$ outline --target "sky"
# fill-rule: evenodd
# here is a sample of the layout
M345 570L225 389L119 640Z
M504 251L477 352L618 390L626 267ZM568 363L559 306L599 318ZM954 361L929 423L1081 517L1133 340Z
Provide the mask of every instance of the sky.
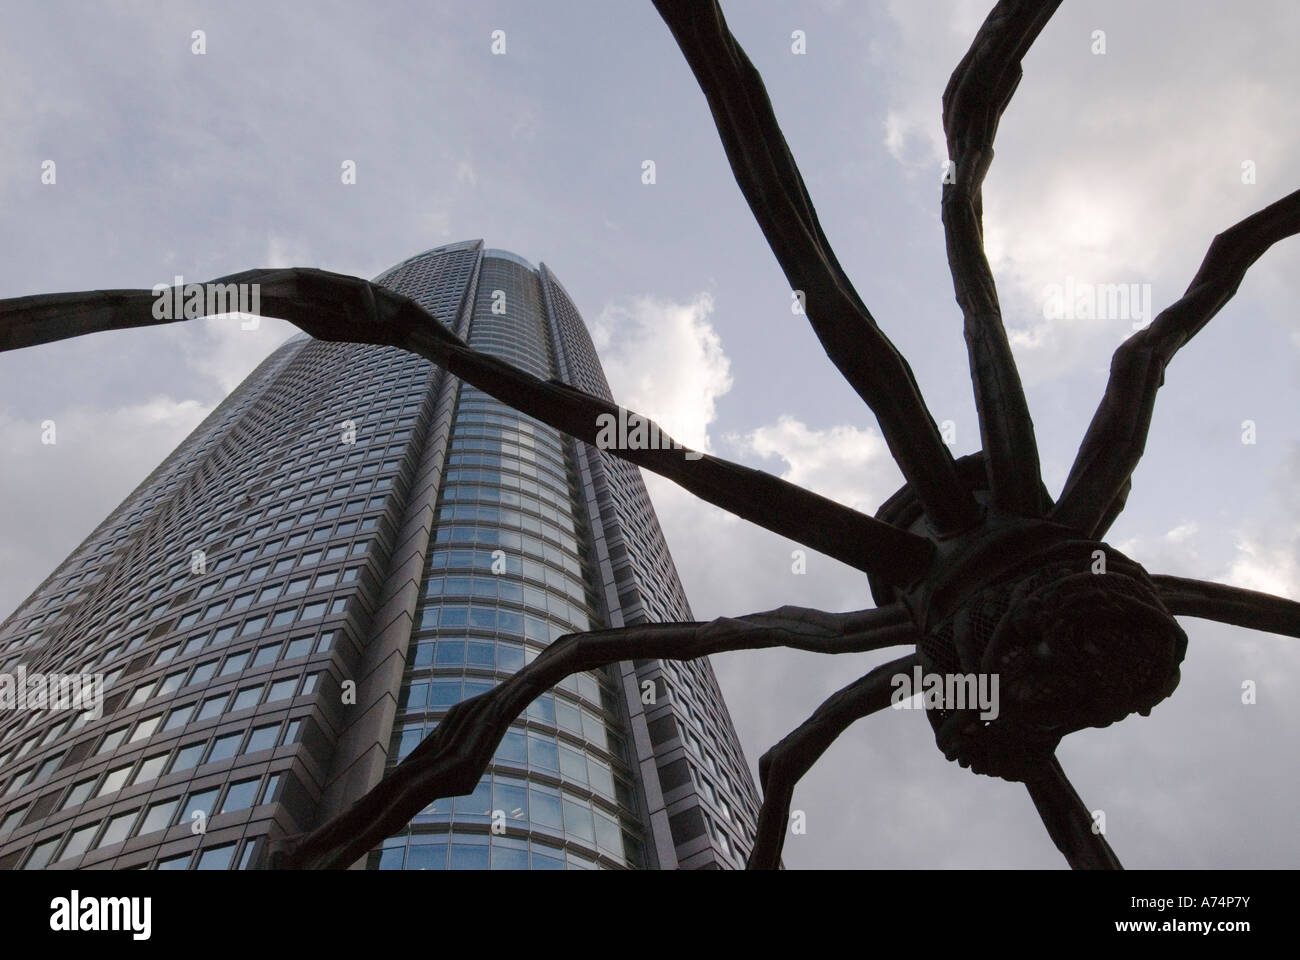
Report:
M872 415L824 356L733 180L701 92L649 0L393 2L3 2L0 41L0 297L202 280L256 267L307 266L368 277L426 248L474 237L551 267L590 325L616 398L689 444L775 474L869 513L902 484ZM1139 4L1065 2L1024 60L1024 78L1001 124L984 195L985 240L1039 440L1045 484L1056 496L1103 390L1112 351L1150 315L1096 317L1051 309L1054 293L1093 284L1136 284L1155 313L1181 296L1215 234L1297 188L1299 66L1287 38L1300 34L1300 6L1283 0L1154 0ZM976 451L979 434L938 209L944 158L939 97L992 3L963 0L732 0L723 6L734 32L760 71L831 244L873 315L909 361L936 421L951 421L955 456ZM1236 297L1170 364L1128 506L1107 539L1153 572L1215 580L1300 599L1300 422L1300 238L1279 243L1252 268ZM10 612L294 328L270 319L251 332L234 320L204 319L167 327L103 334L0 355L0 615ZM1180 689L1149 716L1066 737L1057 755L1126 867L1295 867L1300 861L1292 798L1300 786L1300 659L1295 640L1184 618L1190 644ZM856 722L795 790L808 832L786 838L788 868L1063 868L1022 786L973 775L942 758L919 711L889 711ZM847 611L872 605L865 576L814 552L796 574L791 544L649 475L647 483L697 618L743 614L789 604ZM834 658L790 651L733 652L712 659L751 766L833 692L902 650ZM40 443L44 420L56 421L58 444ZM1256 703L1242 703L1244 682L1257 685Z

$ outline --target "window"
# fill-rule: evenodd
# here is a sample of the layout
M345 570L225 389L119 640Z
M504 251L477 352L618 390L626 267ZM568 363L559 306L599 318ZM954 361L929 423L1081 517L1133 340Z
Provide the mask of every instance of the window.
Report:
M99 822L74 830L60 855L60 860L69 859L79 857L88 849L92 840L100 825Z
M99 789L97 796L101 797L118 790L125 785L132 766L128 764L109 771Z
M277 742L280 724L265 725L254 728L243 752L251 753L266 749L274 748Z
M275 681L271 686L269 694L267 698L267 702L271 702L292 697L297 685L297 677Z
M201 819L194 814L201 814L203 819L211 816L212 809L216 801L219 789L210 789L192 792L189 796L184 807L183 819L191 822Z
M171 824L179 804L179 798L155 803L149 806L138 831L138 835L142 835L165 829Z
M195 718L196 722L211 718L220 715L228 698L228 694L223 694L205 699L196 717Z
M195 870L228 870L234 854L235 844L230 843L210 848L200 853Z
M133 781L133 785L142 783L156 778L161 775L168 758L168 753L164 752L145 759L141 764Z
M273 801L282 775L277 773L269 776L267 780L266 785L262 792L260 803L265 804Z
M274 629L294 622L296 615L296 610L293 608L276 611L270 625Z
M254 687L249 687L239 690L235 697L231 708L232 712L248 708L257 704L260 701L263 688L260 684Z
M254 778L230 784L220 812L225 813L239 811L253 806L261 778Z
M127 731L127 727L121 727L106 734L97 751L97 755L107 753L117 748L123 741Z
M230 758L236 754L239 744L243 738L243 731L218 737L213 744L207 760L210 763Z
M285 652L285 658L290 660L306 656L310 653L315 638L311 636L304 636L295 638L289 642Z
M150 737L158 727L162 718L161 713L140 721L130 739L130 742L135 742Z
M130 829L140 811L136 809L126 813L120 814L110 819L96 847L101 848L124 841L130 834Z
M172 730L178 730L190 721L190 714L194 712L194 704L187 704L184 706L179 706L170 712L165 722L161 729L165 731Z
M65 810L80 805L92 795L96 778L92 777L75 783L61 805L60 810Z
M34 847L22 869L28 870L43 869L50 861L58 844L62 838L58 837L46 841Z
M301 577L289 581L285 591L286 596L302 592L306 590L310 582L310 577Z
M205 683L211 679L215 674L218 661L213 660L202 664L196 667L190 677L186 685L191 686Z
M262 646L258 648L250 666L254 668L275 662L278 659L279 643Z
M54 756L47 759L40 765L33 777L33 782L40 782L53 773L56 768L63 758L63 754L59 753Z
M20 823L27 811L26 806L10 811L0 822L0 835L6 835L15 827Z
M199 742L184 746L177 752L170 771L173 773L190 769L197 764L205 746L205 742Z
M242 671L250 656L250 651L243 651L243 652L231 655L226 659L221 668L220 675L225 676Z

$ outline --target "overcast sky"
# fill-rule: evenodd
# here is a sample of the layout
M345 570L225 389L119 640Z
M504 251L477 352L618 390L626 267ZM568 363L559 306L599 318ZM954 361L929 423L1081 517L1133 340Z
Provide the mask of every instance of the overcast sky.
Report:
M555 270L592 328L616 397L685 441L771 472L870 513L901 483L873 418L822 353L733 181L701 93L649 0L315 3L4 2L0 52L0 297L200 280L259 266L312 266L366 277L433 245L477 237ZM1290 2L1066 2L1025 59L1025 77L1002 123L984 194L986 241L1037 430L1046 485L1057 495L1131 319L1048 319L1044 308L1051 284L1148 284L1155 312L1179 297L1216 233L1297 188L1300 5ZM953 420L957 456L978 449L978 431L939 217L942 91L991 2L733 0L724 6L733 30L761 72L831 243L879 323L910 361L936 420ZM1267 252L1231 303L1171 364L1127 508L1108 540L1156 572L1212 579L1300 598L1300 424L1300 239ZM275 320L250 333L233 321L205 320L0 353L0 615L10 611L293 328ZM1191 643L1180 690L1149 717L1067 737L1058 756L1127 867L1293 867L1300 863L1293 798L1299 786L1300 658L1293 640L1184 619ZM920 712L894 711L857 722L795 791L809 831L786 841L788 867L1064 867L1021 786L972 775L943 759ZM814 553L803 576L792 573L790 544L649 476L648 484L697 617L736 615L790 603L843 611L871 605L864 576ZM713 660L751 765L827 696L888 656L834 658L763 650ZM58 423L58 445L39 442L44 419ZM1244 680L1258 683L1258 704L1241 704ZM505 31L506 54L492 55L492 31ZM343 162L356 162L356 184L341 183ZM655 161L656 183L642 183L643 160ZM793 31L805 31L806 54L792 52ZM193 30L205 31L206 53L193 53ZM56 183L42 184L44 161L55 161ZM1242 443L1244 420L1255 422L1256 443Z

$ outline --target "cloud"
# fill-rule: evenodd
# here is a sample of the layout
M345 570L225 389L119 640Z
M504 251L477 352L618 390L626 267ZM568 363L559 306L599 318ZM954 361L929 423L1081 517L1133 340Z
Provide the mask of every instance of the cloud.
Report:
M1201 547L1201 529L1195 521L1183 521L1158 536L1137 536L1115 543L1116 549L1142 564L1149 572L1203 579L1206 575L1206 564Z
M1264 514L1266 518L1236 532L1235 553L1225 579L1236 586L1300 600L1300 523L1295 514L1295 493L1300 487L1300 446L1295 446L1273 480L1272 509Z
M731 389L730 363L711 321L715 301L709 293L703 291L684 304L644 296L607 306L591 326L593 339L617 402L654 420L680 442L695 449L710 451L709 425L717 418L717 400Z
M745 435L729 437L737 448L767 459L781 459L787 464L781 478L858 510L871 513L903 482L882 435L875 429L861 429L847 424L813 430L793 417L782 415L775 424L760 427Z

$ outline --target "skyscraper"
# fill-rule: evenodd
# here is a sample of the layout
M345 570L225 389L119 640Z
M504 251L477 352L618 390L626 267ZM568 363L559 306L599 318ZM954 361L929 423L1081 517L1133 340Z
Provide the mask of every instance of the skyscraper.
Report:
M246 868L263 862L268 840L310 829L358 799L427 734L451 705L490 688L564 633L643 621L690 620L690 610L637 468L522 415L417 357L394 348L320 342L299 334L274 351L0 626L0 673L14 689L54 674L104 675L102 714L5 702L0 683L0 868L80 867L194 869ZM469 796L437 801L365 860L370 868L721 868L742 866L758 816L754 786L710 666L697 662L636 661L573 676L534 702L509 730L480 786ZM376 281L411 297L478 348L538 375L611 397L588 333L569 295L547 268L472 240L427 251L387 271Z

